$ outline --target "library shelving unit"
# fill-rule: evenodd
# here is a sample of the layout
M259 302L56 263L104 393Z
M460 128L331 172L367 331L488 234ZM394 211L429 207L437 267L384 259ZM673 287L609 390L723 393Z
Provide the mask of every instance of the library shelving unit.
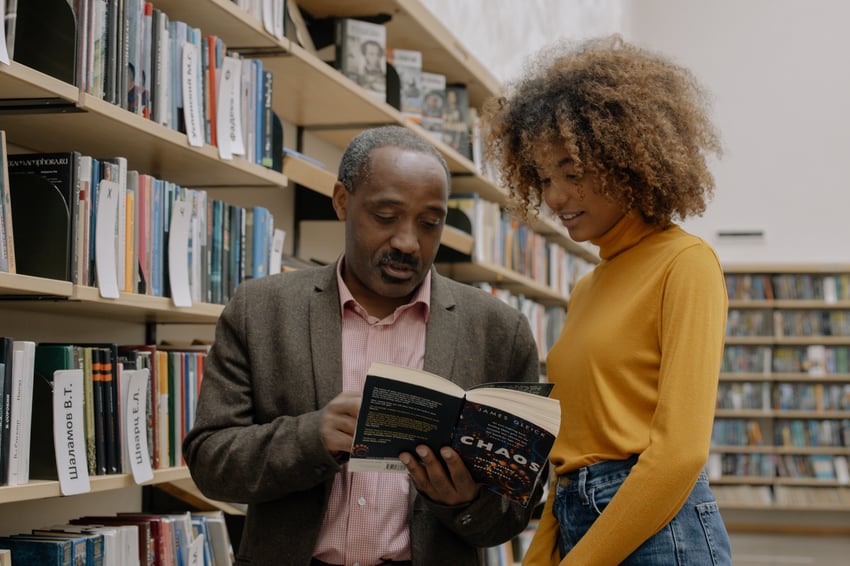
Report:
M731 265L724 268L730 301L727 333L709 467L710 478L723 509L732 512L772 512L763 515L796 528L806 528L819 523L819 529L835 529L850 517L850 477L847 470L850 457L850 265Z
M295 185L330 197L336 172L307 159L286 155L282 174L238 157L225 161L214 146L192 147L185 135L122 109L55 78L13 61L0 67L0 129L5 130L8 144L19 151L43 152L76 150L88 155L120 155L127 158L128 168L188 187L224 191L237 203L260 194L263 201L274 203L275 223L293 231L293 189ZM273 106L288 132L296 130L298 143L287 137L286 146L301 151L300 140L310 135L340 152L363 127L396 123L428 137L427 131L407 120L390 105L375 101L342 74L296 43L270 35L260 22L228 0L155 0L154 5L175 19L222 38L228 48L263 60L264 67L274 73ZM214 325L223 306L203 303L183 308L174 307L170 298L124 293L117 299L103 299L95 288L23 275L0 273L0 335L38 341L108 340L134 344L155 339L158 325ZM424 70L446 74L447 82L467 84L471 106L479 107L486 98L499 92L499 83L422 4L415 0L303 0L298 4L315 16L351 17L382 13L391 16L386 23L388 45L422 51ZM449 275L468 282L479 281L510 287L515 292L563 307L565 296L501 266L472 262L450 265ZM476 193L482 198L501 204L507 203L507 192L484 175L477 165L441 142L429 137L450 165L453 192ZM34 500L61 499L58 482L34 481L22 486L0 487L0 506L17 505L16 510ZM543 216L529 223L530 228L585 261L597 262L594 252L573 242L560 224ZM191 480L185 467L156 470L152 483L192 496ZM133 486L131 475L93 476L92 492L102 494L106 506L113 491ZM447 227L441 245L462 254L471 254L473 236Z

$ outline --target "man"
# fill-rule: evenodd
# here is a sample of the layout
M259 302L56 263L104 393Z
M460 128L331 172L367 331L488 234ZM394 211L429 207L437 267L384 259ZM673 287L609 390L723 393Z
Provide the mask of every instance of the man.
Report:
M539 379L537 351L527 320L516 310L477 289L442 277L432 268L446 217L450 178L444 158L426 141L406 128L392 126L363 131L350 144L342 158L332 200L337 216L345 222L345 250L337 264L250 280L239 287L218 322L214 344L206 360L195 426L184 441L184 455L197 486L209 498L250 504L238 554L242 564L295 566L400 564L465 566L481 564L479 548L499 544L524 529L534 505L523 508L474 483L455 451L445 446L437 455L421 445L416 455L400 454L409 474L349 473L346 468L365 375L371 361L378 360L422 368L453 380L465 388L486 381Z

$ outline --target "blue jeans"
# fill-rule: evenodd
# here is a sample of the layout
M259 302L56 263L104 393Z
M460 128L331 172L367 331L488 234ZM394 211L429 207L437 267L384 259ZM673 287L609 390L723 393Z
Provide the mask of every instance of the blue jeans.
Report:
M647 540L620 564L632 566L728 566L732 564L730 543L728 535L706 475L703 471L683 507L673 519L657 533ZM558 542L563 557L578 542L609 503L629 473L638 457L620 461L603 461L570 472L560 477L553 502L553 512L560 525ZM618 544L615 539L609 544Z

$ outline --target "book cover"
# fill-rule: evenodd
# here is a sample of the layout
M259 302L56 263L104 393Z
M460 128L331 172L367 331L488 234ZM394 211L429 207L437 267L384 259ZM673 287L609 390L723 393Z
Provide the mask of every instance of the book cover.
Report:
M13 376L11 394L9 455L8 485L22 485L28 483L29 469L29 448L31 427L32 397L35 349L36 345L35 341L13 340L13 359L12 364Z
M442 133L443 115L446 104L446 77L442 74L422 71L422 84L423 94L421 126L430 133L430 135L439 141L442 141L443 134Z
M370 96L381 102L386 101L386 28L381 24L349 18L340 18L337 22L337 36L336 43L338 51L336 59L336 66L341 72L366 90Z
M471 159L471 150L468 120L468 93L466 85L452 84L445 87L445 104L442 116L442 123L443 141L464 157Z
M15 273L16 267L14 249L14 239L11 203L11 196L8 173L6 136L4 130L0 130L0 271Z
M43 539L9 536L0 538L0 548L10 549L15 564L29 564L43 566L77 566L74 561L74 541L63 539L41 538Z
M8 485L9 475L10 445L11 427L11 393L13 378L13 337L0 337L0 486Z
M475 480L495 492L526 506L543 470L560 425L560 404L547 396L553 385L503 382L483 384L465 391L451 381L426 371L375 361L367 373L349 464L349 471L376 471L405 472L406 468L397 458L401 452L413 453L416 445L425 444L437 452L441 446L450 446L458 452Z
M419 51L387 47L387 63L393 65L399 78L399 91L400 111L408 119L416 123L420 122L422 115L423 94L422 81L422 53Z
M104 550L105 542L105 536L101 533L76 531L63 528L40 528L32 530L32 534L41 537L53 537L59 539L64 539L73 541L75 546L75 551L82 544L85 548L85 566L104 566L105 562L105 554Z
M79 185L77 176L79 152L65 152L63 153L10 154L8 158L9 174L17 272L22 274L62 280L73 281L75 265L74 227L79 198Z

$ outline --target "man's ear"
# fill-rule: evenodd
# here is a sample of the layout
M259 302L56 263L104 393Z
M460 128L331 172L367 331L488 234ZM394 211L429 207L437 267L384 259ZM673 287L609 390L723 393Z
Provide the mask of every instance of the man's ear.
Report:
M349 195L347 189L338 181L334 184L332 200L332 204L338 218L341 221L346 219L346 210L348 197Z

